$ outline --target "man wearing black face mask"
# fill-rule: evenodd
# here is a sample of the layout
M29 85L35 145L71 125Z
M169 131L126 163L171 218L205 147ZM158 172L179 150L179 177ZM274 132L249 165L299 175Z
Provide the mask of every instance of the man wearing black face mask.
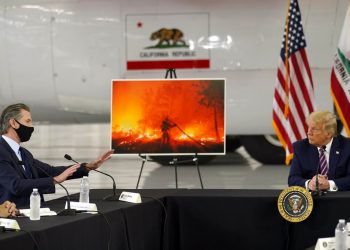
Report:
M19 207L29 206L29 198L33 188L38 188L43 200L42 194L51 193L55 193L55 184L65 181L66 179L79 178L88 175L89 170L98 168L101 164L110 158L113 150L108 151L93 161L85 164L85 166L78 164L66 167L53 167L34 158L32 154L26 149L19 144L29 140L34 130L30 110L28 106L24 104L18 103L9 106L3 110L0 120L0 130L1 134L0 139L0 204L7 200L14 202Z
M14 128L21 142L25 142L29 140L31 136L31 135L34 131L34 127L30 126L26 126L22 124L18 121L15 119L14 119L19 125L19 127L18 128Z

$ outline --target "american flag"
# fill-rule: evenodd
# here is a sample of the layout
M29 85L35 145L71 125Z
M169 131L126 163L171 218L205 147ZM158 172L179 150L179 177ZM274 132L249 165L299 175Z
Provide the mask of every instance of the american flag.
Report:
M301 19L301 14L297 0L290 0L288 7L288 11L284 33L278 68L273 104L273 115L272 124L280 141L283 145L286 151L286 164L289 164L293 156L292 143L306 137L307 130L306 119L310 113L315 110L315 105L314 90L311 72L308 61L306 51L306 44Z

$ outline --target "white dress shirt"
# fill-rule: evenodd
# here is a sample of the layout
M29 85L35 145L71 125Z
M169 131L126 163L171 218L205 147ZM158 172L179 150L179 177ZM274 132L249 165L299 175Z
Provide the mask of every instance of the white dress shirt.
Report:
M9 145L16 155L18 157L19 161L23 161L22 160L21 154L19 149L20 147L20 146L17 142L10 138L4 135L2 135L2 137ZM22 166L25 171L25 168L23 164Z
M328 166L328 168L330 167L329 165L329 161L330 151L333 140L333 137L330 142L326 145L325 145L326 147L324 152ZM329 191L333 192L338 191L338 188L333 180L328 180L330 186L328 190ZM308 180L305 182L305 186L308 191L308 184L310 180ZM319 153L321 148L321 147L317 147L318 151ZM327 170L329 171L329 169Z

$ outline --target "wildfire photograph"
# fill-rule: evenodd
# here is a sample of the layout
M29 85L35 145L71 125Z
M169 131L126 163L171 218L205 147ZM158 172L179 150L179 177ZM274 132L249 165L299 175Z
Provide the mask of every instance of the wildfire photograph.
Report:
M111 148L115 150L115 154L145 154L156 155L179 154L225 154L225 79L189 79L125 80L112 80L111 127Z

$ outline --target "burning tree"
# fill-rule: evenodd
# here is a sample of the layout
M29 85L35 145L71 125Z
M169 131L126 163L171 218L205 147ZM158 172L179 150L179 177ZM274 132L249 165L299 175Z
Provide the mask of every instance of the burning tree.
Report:
M220 138L218 127L218 110L223 110L224 102L224 86L222 83L221 85L219 80L212 80L210 81L204 81L208 84L204 84L202 81L198 86L198 94L202 96L201 97L199 103L204 106L213 109L213 115L214 125L216 137L219 142Z

